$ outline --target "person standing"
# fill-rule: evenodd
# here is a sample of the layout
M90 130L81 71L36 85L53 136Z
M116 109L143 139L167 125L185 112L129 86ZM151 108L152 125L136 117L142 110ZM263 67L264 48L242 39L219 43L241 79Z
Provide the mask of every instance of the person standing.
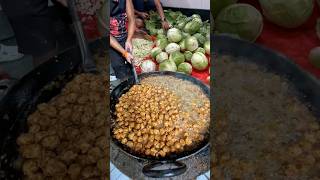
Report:
M121 80L125 79L131 75L131 67L130 62L131 64L133 59L132 52L132 40L135 30L135 21L134 10L132 0L111 0L110 13L110 44L112 48L110 50L110 57L111 65L114 71L117 78Z

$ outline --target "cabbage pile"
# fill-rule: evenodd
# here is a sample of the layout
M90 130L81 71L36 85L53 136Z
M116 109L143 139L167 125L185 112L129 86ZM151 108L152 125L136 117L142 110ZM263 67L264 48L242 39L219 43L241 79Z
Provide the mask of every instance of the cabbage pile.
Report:
M151 51L151 56L159 65L159 71L176 71L187 74L191 74L193 69L201 71L206 70L209 65L209 61L206 55L210 56L210 25L209 21L203 21L200 15L194 14L189 17L183 14L179 11L175 12L171 10L165 10L165 16L171 27L166 33L162 28L161 30L161 22L158 14L152 11L150 13L150 19L146 21L146 27L150 34L157 37L155 45L157 45Z
M237 0L211 0L211 14L214 18L213 23L214 21L213 32L219 34L226 34L236 38L247 40L253 42L259 37L263 29L263 16L269 21L281 27L286 28L296 28L304 24L309 19L312 14L314 7L314 0L258 0L259 3L262 10L262 14L254 7L248 4L244 3L237 3Z
M144 60L141 64L141 68L142 72L152 72L156 70L156 64L151 60Z
M282 27L289 28L294 28L298 27L303 24L308 20L312 13L313 12L314 2L313 0L289 0L291 1L285 0L259 0L261 7L262 7L264 16L270 21Z
M224 33L250 41L255 41L262 32L263 24L263 19L261 13L254 7L248 4L239 3L237 4L233 4L222 9L215 20L215 27L216 33Z
M176 29L170 30L175 34L177 30L181 31L180 35L185 38L187 36L194 35L192 34L198 33L202 34L205 38L210 36L210 25L209 21L207 21L203 22L200 16L201 15L195 14L190 17L184 15L181 11L164 10L165 17L168 22L170 26L176 28ZM152 36L153 35L157 35L157 38L160 39L164 37L165 32L162 30L161 25L161 21L160 17L157 12L153 11L149 11L150 18L147 20L145 20L146 28ZM180 41L179 38L181 37L175 37L178 39L172 39L171 40L172 36L166 37L172 41L170 42L175 42Z

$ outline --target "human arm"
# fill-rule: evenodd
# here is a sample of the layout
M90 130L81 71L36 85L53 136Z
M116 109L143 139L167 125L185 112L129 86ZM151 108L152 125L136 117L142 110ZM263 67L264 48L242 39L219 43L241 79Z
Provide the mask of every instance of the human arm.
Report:
M166 30L169 29L169 23L166 21L164 13L160 0L154 0L155 5L158 13L161 19L162 27L162 28Z
M125 46L126 50L130 52L132 51L132 40L134 33L136 29L135 22L134 9L133 5L132 0L126 0L126 11L128 19L128 35Z
M134 10L135 14L140 17L144 19L147 19L149 17L148 13L144 12L139 12L141 11Z
M130 54L132 53L130 53L124 49L114 37L110 35L110 43L111 47L115 49L117 51L122 54L123 58L124 56L128 62L131 63L131 62L133 58L134 57Z

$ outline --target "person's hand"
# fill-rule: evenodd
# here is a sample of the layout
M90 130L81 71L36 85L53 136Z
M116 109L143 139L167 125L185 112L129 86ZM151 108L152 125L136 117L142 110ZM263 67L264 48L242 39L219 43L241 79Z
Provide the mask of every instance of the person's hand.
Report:
M140 12L138 15L142 18L145 19L149 18L149 14L144 12Z
M131 65L133 62L133 55L130 53L129 52L126 58L126 61L130 63Z
M133 47L131 41L129 41L127 40L125 44L125 50L129 52L130 53L132 53Z
M162 21L161 25L162 23L162 27L164 30L168 30L170 27L168 22L166 21Z
M68 6L68 2L67 1L69 0L57 0L57 2L58 2L64 6L67 7Z
M133 61L133 55L127 51L126 51L123 56L124 56L127 62L131 64Z

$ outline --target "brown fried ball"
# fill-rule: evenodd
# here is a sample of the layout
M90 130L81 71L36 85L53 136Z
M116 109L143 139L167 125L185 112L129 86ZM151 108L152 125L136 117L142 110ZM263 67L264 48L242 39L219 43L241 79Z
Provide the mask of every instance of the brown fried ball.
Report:
M106 110L107 98L105 89L108 79L100 76L84 74L75 77L71 82L67 84L60 94L47 103L39 104L36 111L28 117L28 123L29 129L28 133L22 134L17 140L23 161L23 170L26 175L25 178L34 180L41 179L49 180L90 179L105 179L107 176L107 171L102 161L106 161L106 156L108 149L108 135L107 131L108 127L107 118L108 114Z
M35 142L39 142L45 137L51 134L47 131L41 131L39 132L38 132L34 134L35 138Z
M80 173L81 175L81 166L78 164L71 164L68 169L68 174L72 180L76 180L79 179Z
M67 167L63 162L58 160L59 159L49 159L45 165L46 166L42 167L42 172L43 170L44 175L49 176L58 176L58 175L60 176L65 175L67 171Z
M94 162L98 162L100 158L104 156L104 155L100 148L98 147L95 147L91 148L88 152L88 158L92 160Z
M41 173L37 172L37 173L27 175L27 176L23 178L26 180L46 180L46 176L45 178Z
M30 133L30 134L39 132L41 130L41 126L37 124L34 124L29 126L29 130L28 133Z
M47 136L42 139L41 144L44 148L51 149L55 149L60 143L60 138L56 135L49 135L51 136Z
M60 154L60 159L66 163L66 164L70 164L71 162L77 158L78 154L77 154L71 150L67 150L67 151L61 153L63 154Z
M62 109L59 113L59 118L60 116L62 120L66 120L71 116L72 110L69 108L66 108Z
M84 179L93 178L99 176L99 172L97 168L98 167L92 166L86 166L88 167L84 167L84 168L81 172L81 177Z
M17 144L20 146L24 145L31 144L34 142L34 135L30 133L23 133L25 134L21 134L17 139Z
M20 152L23 158L31 159L32 158L39 158L41 154L42 149L40 145L38 144L30 144L26 145L20 146Z
M99 136L101 137L97 138L95 145L103 150L103 152L106 152L107 151L109 146L107 136Z
M63 133L66 134L65 138L69 140L74 140L78 138L80 134L80 132L78 128L76 127L71 126L64 129L65 132Z
M88 158L87 154L83 155L78 155L77 159L75 161L80 164L81 164L82 167L85 166L91 165L95 163L91 157L89 160L89 156Z
M30 159L32 160L27 160L23 162L22 169L25 175L30 176L34 174L34 173L38 171L39 167L39 165L37 161Z
M43 115L42 117L41 115L41 119L42 120L38 121L39 126L40 124L41 130L47 130L50 126L54 124L52 120L53 119L48 116Z
M88 143L84 142L79 145L79 149L80 149L82 154L89 152L88 151L91 147L92 146Z
M75 103L77 99L78 96L77 93L71 92L73 93L68 94L65 99L67 101L65 102L71 103Z

